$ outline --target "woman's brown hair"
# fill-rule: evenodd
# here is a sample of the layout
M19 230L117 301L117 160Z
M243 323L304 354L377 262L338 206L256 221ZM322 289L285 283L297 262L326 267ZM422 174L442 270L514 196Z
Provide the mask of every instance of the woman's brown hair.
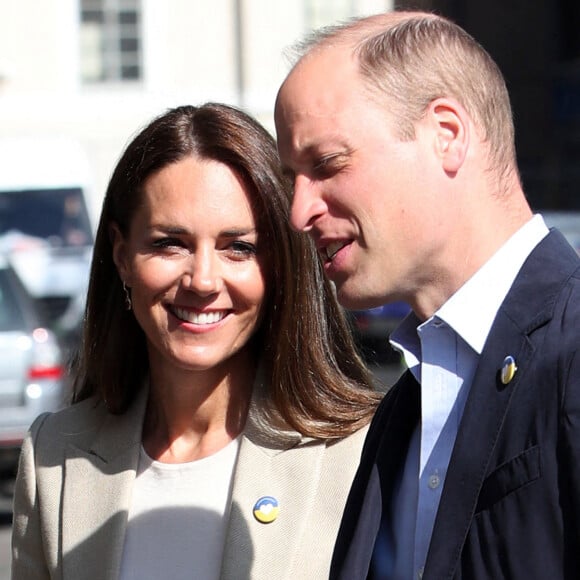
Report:
M368 422L380 396L373 388L370 373L356 350L344 312L337 302L312 241L308 237L291 230L288 217L291 199L291 186L282 174L273 137L257 121L239 109L221 104L209 103L199 107L185 106L172 109L155 119L132 140L119 160L107 188L95 242L87 299L83 336L73 375L73 401L79 401L94 396L103 400L112 413L123 413L143 386L148 370L148 358L144 334L130 311L126 311L122 284L113 261L110 228L113 223L126 235L148 178L168 165L191 155L227 164L246 184L254 208L260 239L267 251L267 298L263 308L263 322L255 338L266 385L269 405L288 426L306 435L321 438L338 438L353 432Z

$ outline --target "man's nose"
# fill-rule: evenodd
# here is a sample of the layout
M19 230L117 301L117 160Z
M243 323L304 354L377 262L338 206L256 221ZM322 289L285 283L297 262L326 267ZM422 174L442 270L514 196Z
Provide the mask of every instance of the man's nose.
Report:
M296 175L294 183L294 193L291 208L290 221L293 228L299 231L305 232L309 232L316 221L320 217L327 211L327 207L319 192L317 192L315 187L307 177L300 175Z

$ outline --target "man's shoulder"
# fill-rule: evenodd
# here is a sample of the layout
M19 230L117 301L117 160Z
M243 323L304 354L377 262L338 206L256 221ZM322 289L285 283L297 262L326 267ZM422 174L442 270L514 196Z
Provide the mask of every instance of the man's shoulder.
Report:
M561 233L553 229L532 251L518 273L502 305L502 310L508 314L510 318L524 329L537 323L546 321L557 314L558 305L564 302L578 303L579 292L578 283L580 279L580 258Z
M544 239L537 245L531 253L530 258L536 258L539 262L544 264L549 270L562 269L564 273L572 272L577 274L580 267L580 257L576 251L570 244L563 234L558 229L551 229Z
M532 261L528 269L522 269L522 277L529 277L533 284L529 289L531 295L534 291L549 305L553 305L554 310L553 315L560 318L577 317L580 309L580 257L558 230L551 230L549 234L533 253L531 257L536 257L536 262Z

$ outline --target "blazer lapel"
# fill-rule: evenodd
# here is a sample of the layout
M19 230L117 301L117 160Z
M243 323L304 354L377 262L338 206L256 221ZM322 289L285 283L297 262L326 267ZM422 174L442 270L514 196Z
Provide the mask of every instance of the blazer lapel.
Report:
M436 519L424 573L425 578L451 578L456 570L464 543L477 505L478 497L488 469L491 456L500 437L504 420L514 393L519 389L525 388L527 371L536 348L532 333L551 318L555 295L560 291L561 285L577 266L577 262L570 259L574 252L566 247L560 234L552 231L532 253L521 270L497 315L481 356L461 422ZM513 379L505 385L499 380L504 358L509 355L515 358L518 369ZM546 273L546 264L550 264L551 270Z
M221 579L226 580L241 578L274 578L281 580L293 572L289 561L277 561L271 556L281 551L291 554L295 551L301 540L302 528L308 520L308 513L317 508L314 504L320 475L320 466L325 447L318 442L303 437L295 431L285 431L272 426L261 369L258 371L251 404L241 444L233 483L231 508L222 564ZM253 507L259 499L268 496L275 498L279 505L279 516L272 523L261 523L253 515Z
M62 507L62 521L67 523L62 528L63 580L113 580L118 578L132 488L138 463L141 434L148 389L144 389L138 399L125 414L117 416L107 414L95 440L86 448L69 445L65 459Z
M316 509L315 498L317 493L321 459L325 446L303 444L280 450L265 447L251 438L244 436L241 444L232 494L231 510L223 560L221 579L228 580L239 578L274 578L281 580L292 573L291 561L278 561L270 555L281 552L290 554L296 553L310 512ZM279 507L279 515L272 523L260 523L253 515L253 507L259 499L268 496L275 498Z

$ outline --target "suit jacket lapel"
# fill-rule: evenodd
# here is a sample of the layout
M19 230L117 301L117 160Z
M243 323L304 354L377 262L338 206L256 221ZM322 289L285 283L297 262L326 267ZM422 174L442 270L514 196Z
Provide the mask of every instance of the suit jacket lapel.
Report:
M460 556L477 504L479 493L487 473L492 453L501 435L501 428L512 398L517 389L525 388L526 372L536 348L532 332L552 317L553 297L559 292L562 283L578 265L572 258L574 252L565 246L561 234L552 231L534 250L521 270L497 315L481 356L461 422L436 519L425 569L425 578L450 578L456 570ZM507 354L515 358L518 369L513 380L504 386L500 379L500 369ZM546 264L551 264L550 274L546 274Z
M442 497L436 519L425 569L425 578L450 578L456 566L477 504L479 493L488 469L489 460L499 437L503 421L513 395L525 379L525 372L534 350L531 344L504 314L500 314L489 337L488 345L482 354L470 392L451 459ZM504 386L498 376L506 354L515 357L518 369L513 380Z
M346 579L366 577L381 524L381 512L387 522L390 516L393 488L406 455L410 439L420 417L420 387L411 372L407 371L387 394L376 412L364 445L360 465L353 482L339 532L333 556L330 578Z
M388 407L388 415L384 417L377 416L374 421L380 420L385 426L381 431L375 429L372 431L380 436L380 441L374 442L368 437L362 457L366 456L366 448L376 445L385 453L379 452L377 464L383 498L390 498L394 484L404 462L412 435L420 419L420 386L412 373L407 370L396 384L396 389L386 395L386 403L388 397L394 397ZM371 455L376 456L378 451L374 450Z
M113 580L118 577L131 494L138 463L142 427L148 390L144 388L138 399L126 413L118 416L106 415L97 436L86 448L69 444L65 461L62 506L62 521L67 523L62 528L63 580Z

